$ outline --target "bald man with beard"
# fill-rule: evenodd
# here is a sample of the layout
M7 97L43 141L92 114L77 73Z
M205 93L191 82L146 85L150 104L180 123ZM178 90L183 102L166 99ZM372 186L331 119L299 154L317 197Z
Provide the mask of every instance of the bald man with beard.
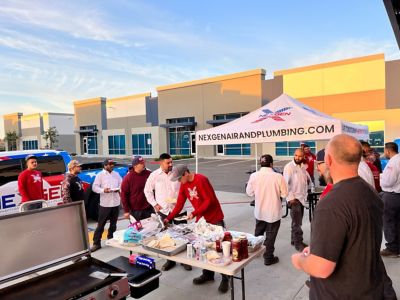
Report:
M397 299L386 296L384 284L389 280L379 252L382 240L382 217L383 205L377 193L371 186L358 176L358 166L360 162L362 153L361 144L354 138L348 135L342 134L334 137L327 145L325 154L326 176L331 178L334 185L332 189L317 206L312 224L311 239L310 247L305 248L302 253L292 254L292 264L299 270L311 275L310 294L310 299Z

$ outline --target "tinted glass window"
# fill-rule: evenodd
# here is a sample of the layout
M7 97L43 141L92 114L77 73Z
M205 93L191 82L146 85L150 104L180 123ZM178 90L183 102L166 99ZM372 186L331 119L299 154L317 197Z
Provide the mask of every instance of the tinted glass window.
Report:
M21 159L12 159L10 160L0 161L0 185L6 184L7 183L11 181L16 181L18 180L18 176L22 171L22 164Z
M46 156L38 157L38 170L41 171L43 176L47 176L64 174L66 169L64 163L62 156Z

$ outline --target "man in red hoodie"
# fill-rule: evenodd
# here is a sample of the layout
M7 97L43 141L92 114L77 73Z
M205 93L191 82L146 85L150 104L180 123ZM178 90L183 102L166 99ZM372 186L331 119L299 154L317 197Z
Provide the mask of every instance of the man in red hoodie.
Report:
M225 227L224 226L224 216L219 201L216 196L215 192L207 177L201 174L191 173L186 165L176 165L172 171L172 181L178 181L181 183L176 205L174 209L163 222L167 223L179 214L188 198L194 209L191 213L188 214L188 220L195 218L197 222L202 216L208 223ZM206 270L203 270L203 275L193 279L193 283L197 285L214 280L214 272ZM222 275L222 280L218 289L222 293L226 293L229 288L228 276Z
M32 155L28 155L25 159L27 169L20 173L18 180L18 189L21 196L21 203L23 203L35 200L44 200L42 173L36 169L38 165L36 156ZM32 209L41 208L43 204L39 203L40 204L35 204L29 205L28 209Z
M147 202L146 197L144 193L144 189L146 182L151 172L145 168L145 160L140 156L135 156L132 161L132 169L124 178L121 185L121 201L123 206L124 212L124 216L127 220L131 214L137 221L144 219L149 218L154 211L153 207Z

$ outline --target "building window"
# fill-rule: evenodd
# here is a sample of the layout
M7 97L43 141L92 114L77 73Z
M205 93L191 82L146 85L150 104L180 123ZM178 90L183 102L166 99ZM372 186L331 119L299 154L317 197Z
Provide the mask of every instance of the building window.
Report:
M303 141L301 142L279 142L275 143L275 155L278 156L293 156L295 152L296 149L300 148L302 143L309 145L312 153L316 154L316 145L315 141Z
M112 155L124 155L126 154L125 139L125 135L110 135L112 136L108 136L108 142L109 154Z
M368 141L372 148L376 150L377 152L382 153L384 152L384 142L385 144L384 137L385 125L385 121L362 121L358 122L352 122L360 125L364 125L368 126L369 132L369 141Z
M135 155L152 155L152 141L151 134L132 134L132 154Z
M38 141L36 140L26 140L24 141L23 142L23 150L33 150L38 149Z
M182 126L178 124L185 123L195 123L195 117L185 117L183 118L167 119L167 124L177 124L177 127L169 127L168 131L169 143L169 153L172 155L191 155L191 135L195 130L195 125Z
M251 153L251 145L249 144L228 144L226 145L218 145L217 148L217 154L221 155L225 155L230 156L228 155L243 156L249 156ZM247 112L242 112L244 113L234 113L224 114L214 115L213 118L215 120L225 120L228 122L241 117L247 114Z

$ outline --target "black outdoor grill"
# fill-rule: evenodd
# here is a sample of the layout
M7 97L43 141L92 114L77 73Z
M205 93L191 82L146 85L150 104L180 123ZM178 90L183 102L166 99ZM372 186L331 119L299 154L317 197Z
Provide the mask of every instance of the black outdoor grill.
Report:
M77 202L59 206L14 214L0 217L0 239L2 243L2 252L0 256L0 284L2 288L0 292L0 299L5 300L11 299L48 300L85 299L89 300L121 299L127 297L130 293L128 278L124 275L125 271L91 257L89 247L85 214L83 202ZM101 278L95 272L106 277Z

